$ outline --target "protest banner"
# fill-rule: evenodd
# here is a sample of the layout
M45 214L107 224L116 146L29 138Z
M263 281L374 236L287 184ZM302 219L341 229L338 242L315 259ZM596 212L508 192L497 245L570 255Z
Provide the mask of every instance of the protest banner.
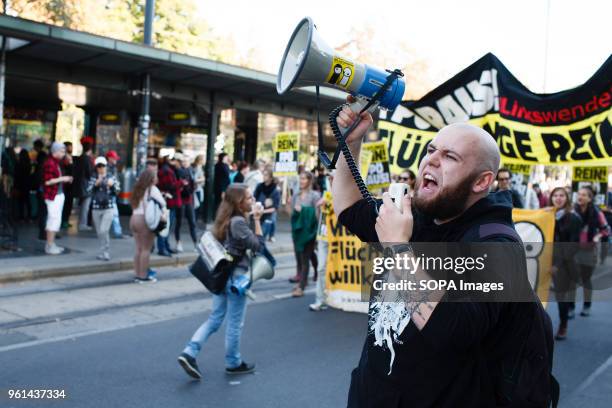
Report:
M280 132L275 135L274 142L274 151L275 159L273 172L275 176L288 176L297 175L298 164L299 160L299 144L300 132Z
M545 95L533 93L520 83L494 55L489 53L417 101L403 101L393 112L381 112L378 128L380 137L388 141L391 172L399 172L404 169L410 169L416 173L421 158L426 152L426 147L438 130L449 124L460 122L468 122L487 130L496 140L504 163L557 165L561 164L582 165L609 165L612 158L612 55L596 73L581 86L566 91Z
M391 181L391 177L389 167L389 163L388 146L385 140L380 141L365 143L362 146L362 150L371 152L371 157L366 180L366 184L369 190L374 190L388 187Z
M326 274L327 278L326 284L328 304L333 307L348 311L367 312L368 304L362 300L362 282L371 282L372 270L363 270L362 266L367 264L369 254L358 237L353 234L340 224L333 213L327 216L327 239L329 243ZM534 210L514 209L512 214L516 229L524 244L527 267L527 276L530 284L543 304L548 301L551 281L552 251L552 243L554 239L554 211L547 209Z

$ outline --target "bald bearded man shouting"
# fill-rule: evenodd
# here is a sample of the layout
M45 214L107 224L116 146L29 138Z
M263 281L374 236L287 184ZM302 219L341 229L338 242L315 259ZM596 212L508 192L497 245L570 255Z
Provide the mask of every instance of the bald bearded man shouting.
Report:
M384 302L374 297L370 300L369 329L358 366L352 373L348 407L388 408L403 407L548 407L555 392L555 381L550 374L552 365L552 327L549 319L535 295L523 302L449 302L449 294L438 290L416 300ZM385 192L378 214L361 196L343 156L339 160L332 189L333 203L340 222L365 242L385 242L394 254L411 253L413 244L421 242L453 242L504 243L509 249L496 257L495 263L517 272L526 280L526 263L521 241L513 227L511 195L507 192L489 193L500 164L499 150L493 137L482 129L468 124L454 124L441 129L427 147L427 152L420 164L413 198L404 197L400 212ZM371 115L363 113L358 127L345 139L355 158L359 156L362 138L372 123ZM337 119L339 125L348 129L358 117L346 106Z

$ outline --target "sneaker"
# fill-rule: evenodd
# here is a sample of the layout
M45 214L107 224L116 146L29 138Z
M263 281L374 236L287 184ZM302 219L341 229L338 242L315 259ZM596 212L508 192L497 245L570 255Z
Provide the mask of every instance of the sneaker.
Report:
M80 230L78 231L91 231L94 229L90 226L86 225L80 225L78 229Z
M202 378L201 372L200 372L195 359L189 355L185 353L181 353L177 360L186 373L193 378L198 379Z
M105 252L100 254L96 257L98 260L109 261L110 261L110 256L108 252Z
M184 250L181 242L179 241L178 240L176 247L176 252L180 253L184 252Z
M292 292L291 295L293 297L302 297L304 296L304 292L300 287L296 287Z
M561 326L560 325L556 335L555 336L555 340L561 341L559 340L565 340L567 337L567 327Z
M590 307L584 307L582 311L580 312L580 316L586 317L590 316Z
M276 238L275 237L271 237L267 240L272 243L276 242Z
M568 319L574 319L575 317L575 311L574 309L570 309L568 312Z
M146 278L136 277L134 279L134 283L154 283L158 281L156 277L148 275Z
M232 375L253 373L255 370L255 364L249 364L243 361L238 367L232 368L226 368L226 374Z
M324 303L318 303L318 302L309 305L309 310L317 312L318 311L322 311L328 309L328 306Z
M166 251L161 251L157 253L159 254L157 255L167 257L172 257L172 254L170 252Z
M64 248L60 247L55 244L50 245L46 244L45 247L45 253L49 255L58 255L64 252Z
M147 272L147 278L152 278L156 280L157 282L157 272L149 268Z

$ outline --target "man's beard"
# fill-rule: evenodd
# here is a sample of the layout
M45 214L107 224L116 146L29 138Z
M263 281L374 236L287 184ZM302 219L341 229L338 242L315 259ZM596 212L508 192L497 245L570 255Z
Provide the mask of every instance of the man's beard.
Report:
M445 220L453 218L461 214L465 209L467 200L471 193L471 188L476 176L472 174L467 176L454 187L445 188L438 193L436 197L430 200L426 200L419 197L418 193L421 181L416 185L415 194L413 199L415 207L425 215L441 220Z

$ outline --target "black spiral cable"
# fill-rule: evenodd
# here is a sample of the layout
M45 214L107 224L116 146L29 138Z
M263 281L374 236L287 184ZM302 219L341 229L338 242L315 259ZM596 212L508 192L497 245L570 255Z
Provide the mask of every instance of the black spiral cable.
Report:
M348 146L337 122L337 118L344 106L348 106L346 103L333 109L329 115L329 123L334 136L339 146L354 180L357 185L362 196L376 211L377 209L376 201L372 196L368 189L366 184L361 176L360 171ZM350 131L358 124L356 123L348 130Z

